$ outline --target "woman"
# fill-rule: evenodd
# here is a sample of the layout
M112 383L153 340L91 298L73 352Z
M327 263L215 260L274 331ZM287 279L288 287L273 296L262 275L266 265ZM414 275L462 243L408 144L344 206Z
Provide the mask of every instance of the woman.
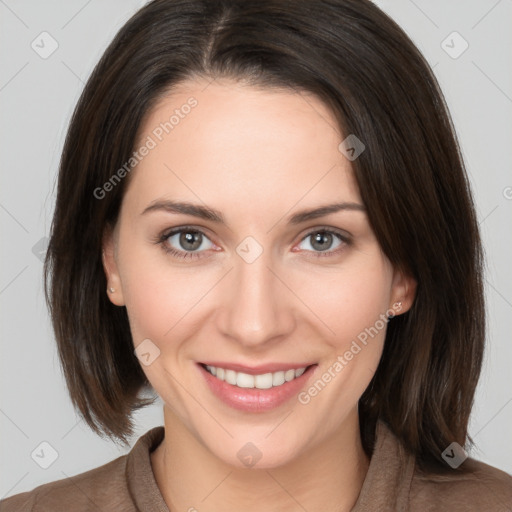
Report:
M78 476L49 483L3 501L1 510L239 510L483 510L505 510L512 505L512 477L467 456L468 422L485 346L481 245L470 189L447 109L429 66L401 29L372 3L360 0L315 1L155 0L138 12L119 32L88 81L72 119L61 161L56 208L46 263L47 295L64 372L73 402L94 432L125 442L134 431L130 413L152 402L140 395L152 389L163 399L165 425L146 432L127 455Z

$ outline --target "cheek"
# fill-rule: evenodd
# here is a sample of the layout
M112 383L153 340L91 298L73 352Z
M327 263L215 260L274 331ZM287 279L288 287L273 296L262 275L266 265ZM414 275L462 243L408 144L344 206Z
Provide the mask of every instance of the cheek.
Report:
M303 275L297 275L295 279L295 287L298 296L307 297L307 304L324 326L325 338L334 348L341 350L361 333L375 324L386 313L390 306L392 272L387 260L378 255L370 256L363 258L355 259L338 272L320 274L305 280Z
M120 269L125 303L130 321L130 325L135 345L147 338L162 346L173 337L175 329L179 329L182 323L186 323L187 315L194 306L207 292L211 284L198 279L187 269L176 269L167 264L165 254L159 248L151 245L141 247L134 243L130 251L125 249ZM128 238L125 245L130 246Z
M185 412L187 401L172 377L180 366L180 359L186 351L187 341L197 325L198 303L207 293L212 284L206 279L199 279L189 271L176 269L165 263L165 255L155 255L155 250L134 249L124 258L122 279L124 296L134 347L149 339L152 343L140 346L148 348L152 358L149 364L145 364L141 358L141 367L153 387L166 402Z
M376 257L360 259L345 271L333 274L316 283L324 285L312 296L311 309L318 313L324 325L330 330L322 339L329 348L313 383L299 398L299 402L307 406L311 403L319 410L323 410L327 418L325 427L334 428L357 402L369 383L377 368L382 352L387 325L387 314L391 295L392 273L391 268L384 258Z
M170 279L161 275L155 275L151 272L145 271L139 273L136 280L131 283L126 299L126 305L135 344L140 339L150 338L163 348L172 340L183 335L183 331L194 316L194 308L207 293L212 284L203 281L195 282L191 275L175 273Z

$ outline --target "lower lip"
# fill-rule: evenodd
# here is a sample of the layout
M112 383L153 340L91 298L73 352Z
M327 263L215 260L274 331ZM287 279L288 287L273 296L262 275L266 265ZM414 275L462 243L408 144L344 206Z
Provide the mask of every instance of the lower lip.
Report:
M301 376L279 386L267 389L247 388L242 388L228 383L217 378L211 374L200 364L197 365L211 391L221 400L232 408L248 412L264 412L276 408L285 403L298 394L305 385L308 379L311 377L318 365L311 365Z

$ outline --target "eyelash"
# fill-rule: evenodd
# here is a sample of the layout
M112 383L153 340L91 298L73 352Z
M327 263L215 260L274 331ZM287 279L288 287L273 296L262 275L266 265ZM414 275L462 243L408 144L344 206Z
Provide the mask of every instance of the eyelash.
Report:
M180 251L169 247L166 243L170 237L176 234L184 232L198 233L209 239L205 233L198 229L190 226L184 226L164 233L155 240L155 243L160 244L165 253L170 255L179 259L194 259L201 258L204 251ZM344 249L343 245L350 245L351 241L349 237L331 228L325 227L321 227L313 230L306 234L299 242L302 242L309 237L318 233L335 235L344 244L341 246L334 250L320 251L305 251L308 252L312 252L315 256L313 257L331 257L336 255Z

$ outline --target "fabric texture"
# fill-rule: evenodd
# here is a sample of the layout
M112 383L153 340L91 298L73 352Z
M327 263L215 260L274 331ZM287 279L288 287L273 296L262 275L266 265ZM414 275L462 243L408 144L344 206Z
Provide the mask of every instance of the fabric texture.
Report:
M471 473L463 475L454 470L445 475L424 474L415 466L414 456L407 452L384 423L378 421L375 447L360 494L352 512L474 512L512 512L512 475L471 458L467 459L462 463L471 469ZM99 467L71 477L41 485L30 491L21 493L0 501L0 512L76 512L109 511L138 512L170 512L158 488L152 469L150 454L164 438L164 426L153 428L140 437L129 453Z

